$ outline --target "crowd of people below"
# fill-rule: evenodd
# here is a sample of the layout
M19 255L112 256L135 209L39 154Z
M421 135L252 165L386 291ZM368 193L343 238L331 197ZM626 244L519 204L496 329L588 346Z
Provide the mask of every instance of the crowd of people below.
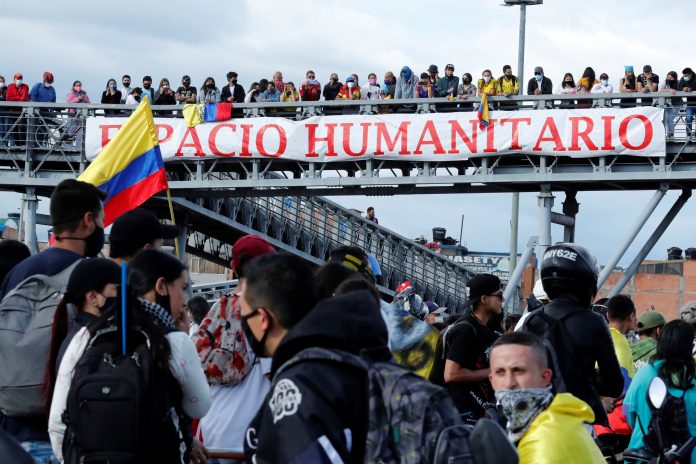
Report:
M660 458L667 453L683 453L681 462L696 461L692 446L696 432L696 304L687 304L673 322L654 310L639 314L628 295L597 300L597 263L589 251L571 242L552 245L540 257L540 276L522 317L503 313L503 290L498 276L479 273L468 282L468 310L451 316L404 285L392 304L381 299L369 255L356 246L337 246L324 264L315 268L298 256L276 251L262 236L245 235L233 245L230 273L240 280L237 288L210 306L203 297L187 298L190 278L186 266L175 256L160 249L163 241L178 236L178 227L160 223L149 209L134 209L117 218L110 233L109 258L99 256L104 246L104 193L84 181L64 180L54 190L49 208L56 243L32 257L19 241L0 241L0 354L5 365L0 375L0 441L37 463L120 462L256 462L444 462L458 455L484 456L499 453L496 461L481 457L475 462L597 463L641 453ZM646 392L655 379L666 386L663 404L652 405ZM501 432L480 443L468 439L484 423ZM210 456L210 449L235 451L239 454ZM515 459L500 457L508 447Z

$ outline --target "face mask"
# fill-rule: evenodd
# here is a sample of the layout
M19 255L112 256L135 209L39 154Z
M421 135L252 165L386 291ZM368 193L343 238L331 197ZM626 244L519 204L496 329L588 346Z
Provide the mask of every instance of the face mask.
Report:
M190 83L190 81L184 81L183 84L184 87L189 87Z
M687 82L691 80L691 75L687 75L689 76L685 76L683 77L684 81L686 81Z
M209 89L214 89L214 85L210 83L205 86Z
M374 86L375 85L377 84L377 80L375 79L369 79L369 84Z
M22 81L23 80L19 79L15 81L17 87L18 85L18 87L21 86L22 82Z
M93 258L97 256L101 251L103 247L105 242L104 229L95 224L95 229L89 236L84 239L85 245L85 257Z
M127 88L129 87L130 83L129 81L124 81L123 84L124 87Z
M145 84L143 84L143 86L145 89L149 89L151 86L151 84L149 83Z
M667 79L666 81L668 86L671 88L675 88L676 86L676 81L672 79Z
M491 79L491 76L484 76L483 79L485 83L489 83Z
M264 357L264 347L268 332L265 332L261 339L262 340L257 340L254 335L249 326L247 321L248 317L242 316L241 319L241 327L249 346L256 356L260 357Z
M119 308L120 298L116 297L106 297L104 305L98 308L102 315L108 313L112 313L115 309Z
M311 85L316 85L317 81L314 79L309 79L308 82Z
M82 88L81 84L74 87L74 88L76 92L80 92Z
M140 102L141 100L141 96L139 95L135 95L134 98L136 102Z
M0 88L4 88L5 86L5 82L3 81L1 82L0 83Z
M268 93L272 95L273 94L277 91L276 90L275 88L270 88L272 89L268 89L267 92Z
M541 81L543 78L543 76L538 74L534 76L536 77L535 78L537 81Z
M231 85L235 85L237 83L237 79L231 79Z
M602 82L601 83L603 86L607 86L608 84L608 80L604 79L600 81Z
M163 84L162 87L164 89L168 89L169 87L169 85L167 84Z
M567 86L572 86L572 81L566 81L563 83Z
M355 83L353 82L348 82L347 84L348 88L352 88L351 89L355 86Z
M111 82L110 84L109 82L109 88L114 89L116 89L116 84L115 82Z
M391 81L387 79L385 79L384 82L384 84L388 86L389 85L391 84Z
M44 83L44 85L46 88L50 88L52 85L53 84L46 82L48 83Z
M470 79L467 77L466 77L462 79L462 81L464 84L468 84L470 83Z
M514 390L502 390L495 393L498 405L508 420L507 429L510 440L514 442L519 441L526 432L535 418L543 411L547 408L553 399L553 395L550 387L520 389Z

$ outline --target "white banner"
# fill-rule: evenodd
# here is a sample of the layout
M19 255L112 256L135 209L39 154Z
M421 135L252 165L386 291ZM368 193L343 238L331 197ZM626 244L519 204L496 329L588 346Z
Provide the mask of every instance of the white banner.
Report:
M183 119L155 118L163 159L210 157L270 158L326 162L365 158L392 160L455 161L476 157L510 154L547 155L581 158L602 155L665 156L665 132L662 109L650 107L620 109L490 111L490 124L485 130L480 128L476 112L416 114L321 116L295 121L277 117L248 118L201 124L189 129ZM125 118L111 117L90 117L87 122L86 151L88 159L94 159L123 123Z

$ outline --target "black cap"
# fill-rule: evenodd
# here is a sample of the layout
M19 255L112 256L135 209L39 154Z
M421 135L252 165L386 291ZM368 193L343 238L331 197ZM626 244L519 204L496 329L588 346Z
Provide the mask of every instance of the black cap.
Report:
M643 70L643 72L652 72L652 69L650 65L644 65Z
M82 303L87 292L91 290L101 291L107 284L111 283L120 284L121 271L119 265L110 259L102 258L93 258L91 259L83 259L73 270L70 276L64 298L66 302L78 305Z
M127 212L117 218L112 227L109 238L110 245L122 243L134 244L139 248L152 242L157 239L171 239L179 236L179 228L174 225L167 225L160 223L156 215L147 209L142 208L138 208Z
M497 276L490 274L478 274L469 281L467 285L469 288L469 301L477 301L481 296L493 294L501 290L501 281Z
M454 70L455 68L453 64L447 64L445 68L446 70L449 69Z
M189 75L184 75L182 78L182 82L186 81L190 81L191 79Z
M438 73L438 68L435 64L431 64L428 69L428 72L431 73Z

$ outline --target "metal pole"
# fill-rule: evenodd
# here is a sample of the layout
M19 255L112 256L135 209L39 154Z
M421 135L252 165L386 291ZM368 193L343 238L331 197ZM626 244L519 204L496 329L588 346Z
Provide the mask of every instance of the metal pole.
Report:
M615 254L602 270L598 278L597 287L598 291L600 290L613 270L625 253L628 248L635 239L638 234L665 195L668 189L668 185L663 183L650 200L638 218L629 231L624 241Z
M653 233L643 246L622 276L609 293L609 298L620 293L628 282L636 272L640 265L647 255L652 249L679 212L691 196L691 190L683 190L683 192L662 220Z
M35 188L31 187L28 187L22 201L26 206L26 212L25 219L26 223L25 232L25 243L33 255L39 252L36 228L36 215L38 202L38 198L35 194Z
M530 261L534 248L537 244L538 240L538 236L531 236L521 258L511 275L503 293L505 312L507 313L510 306L515 307L511 299L521 279L528 262Z
M459 246L462 246L463 230L464 218L464 214L462 214L461 218L460 235L459 242Z
M521 3L520 8L520 20L519 31L518 54L518 71L519 85L518 94L523 96L524 82L524 58L525 42L526 20L526 5Z
M519 213L519 192L513 192L512 197L511 227L510 248L510 253L509 257L510 265L510 269L516 269L517 263L517 249L518 235ZM523 95L524 69L525 36L526 28L526 5L521 3L520 8L519 39L518 44L518 94Z
M542 189L538 196L539 214L540 223L539 244L538 243L540 249L539 256L543 256L544 253L547 247L551 245L551 223L552 209L554 201L554 197L550 190L550 184L542 184Z

